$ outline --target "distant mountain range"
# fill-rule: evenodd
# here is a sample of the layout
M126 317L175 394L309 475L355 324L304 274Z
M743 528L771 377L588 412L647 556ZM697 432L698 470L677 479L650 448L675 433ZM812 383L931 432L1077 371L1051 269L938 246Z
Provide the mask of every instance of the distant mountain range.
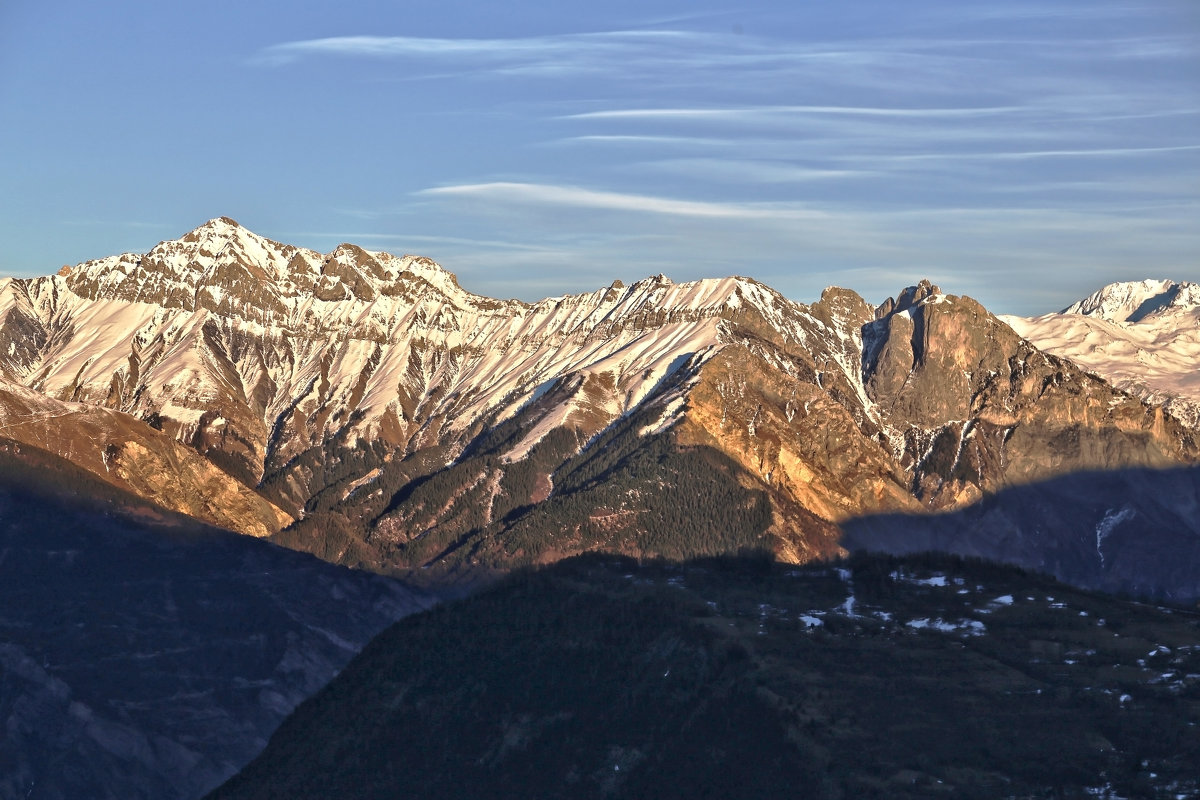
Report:
M149 251L86 262L45 278L0 281L0 411L7 436L58 454L106 481L169 509L317 554L334 562L471 583L499 571L592 550L682 558L758 549L795 563L840 553L844 523L860 518L961 509L1012 488L1082 471L1185 467L1200 458L1200 432L1152 391L1134 397L1066 345L1040 345L1028 322L999 319L975 302L922 282L875 306L849 290L829 289L812 305L796 303L752 279L735 277L676 284L663 276L531 304L474 296L434 262L342 245L327 255L267 240L222 217ZM1196 337L1194 285L1147 282L1140 290L1111 286L1078 306L1089 314L1127 312L1124 323L1066 313L1087 325L1153 325L1162 355L1158 363L1175 391L1190 385L1187 354ZM1098 559L1083 571L1095 585L1114 564ZM1121 509L1104 507L1081 521L1089 530Z
M1005 322L1042 349L1061 355L1152 404L1159 405L1193 428L1200 427L1200 284L1162 280L1114 283L1059 312L1034 318L1002 317Z

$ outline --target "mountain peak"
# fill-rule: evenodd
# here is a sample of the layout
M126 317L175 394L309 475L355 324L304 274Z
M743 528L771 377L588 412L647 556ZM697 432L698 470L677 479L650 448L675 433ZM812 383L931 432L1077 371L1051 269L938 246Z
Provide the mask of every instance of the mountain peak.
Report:
M889 297L875 309L876 319L881 319L893 313L902 312L919 304L927 298L942 294L941 289L926 279L922 279L915 285L906 287L895 299Z
M1162 279L1147 279L1140 281L1127 281L1108 284L1082 300L1064 309L1059 313L1091 316L1117 323L1137 323L1151 315L1169 308L1191 308L1200 307L1200 284Z
M212 235L227 235L239 232L250 232L231 217L221 216L208 220L180 237L179 241L195 241Z

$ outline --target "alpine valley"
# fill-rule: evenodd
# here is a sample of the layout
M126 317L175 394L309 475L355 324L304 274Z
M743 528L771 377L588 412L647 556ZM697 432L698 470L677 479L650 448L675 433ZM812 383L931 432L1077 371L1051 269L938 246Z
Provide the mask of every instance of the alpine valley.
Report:
M877 303L835 287L805 306L745 276L676 283L661 275L532 303L475 296L434 261L341 245L328 255L272 241L222 217L152 249L63 267L55 276L0 280L0 663L0 797L198 797L248 763L287 716L268 749L219 797L559 796L769 796L782 786L810 786L812 796L1171 796L1199 788L1197 723L1200 574L1199 286L1165 281L1112 285L1056 315L1005 319L923 280Z

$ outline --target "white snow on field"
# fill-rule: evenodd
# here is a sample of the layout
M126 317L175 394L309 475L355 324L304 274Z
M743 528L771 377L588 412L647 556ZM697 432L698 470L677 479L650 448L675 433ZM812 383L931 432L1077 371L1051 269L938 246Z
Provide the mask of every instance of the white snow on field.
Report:
M964 633L970 635L983 635L987 632L985 626L981 621L964 619L953 622L948 622L939 618L933 619L921 618L911 620L906 623L907 627L919 630L929 629L945 633Z
M656 435L671 427L680 417L680 413L686 405L686 398L682 396L677 396L662 406L662 411L655 421L642 427L639 431L639 436Z
M935 587L947 587L949 584L947 577L941 574L935 574L927 578L917 578L909 575L899 570L891 572L889 577L896 581L905 582L915 585L919 585Z

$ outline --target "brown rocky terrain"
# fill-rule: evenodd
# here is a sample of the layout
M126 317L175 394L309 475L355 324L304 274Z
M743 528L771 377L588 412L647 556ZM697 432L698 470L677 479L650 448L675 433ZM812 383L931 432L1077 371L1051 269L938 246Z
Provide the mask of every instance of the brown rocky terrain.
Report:
M161 507L230 530L256 537L266 537L293 521L290 516L189 447L133 417L112 409L80 403L58 401L0 380L0 437L57 455L108 484Z

